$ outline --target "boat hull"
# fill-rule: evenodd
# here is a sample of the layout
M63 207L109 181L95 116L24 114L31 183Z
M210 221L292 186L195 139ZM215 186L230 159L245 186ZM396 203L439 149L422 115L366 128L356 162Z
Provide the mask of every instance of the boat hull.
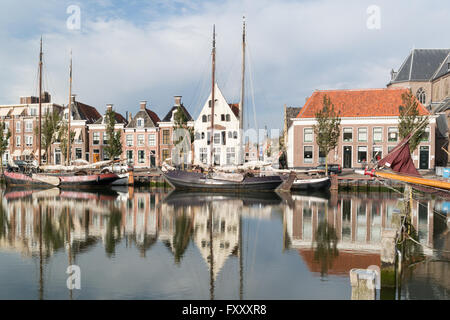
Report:
M213 179L207 177L205 174L192 172L187 172L179 170L175 170L167 172L162 176L177 190L198 190L214 192L228 191L233 192L264 191L272 191L279 187L283 181L279 176L251 177L245 177L242 182Z
M110 185L111 183L115 181L119 178L116 174L112 173L89 175L82 176L68 175L47 175L50 177L55 177L59 179L59 184L51 183L47 183L42 179L37 180L28 175L21 173L5 171L4 175L7 186L24 186L43 187L56 186L61 188L88 187L98 187Z
M331 187L331 182L330 178L326 177L328 178L312 179L296 180L292 185L291 190L298 191L310 191L323 190L327 190Z

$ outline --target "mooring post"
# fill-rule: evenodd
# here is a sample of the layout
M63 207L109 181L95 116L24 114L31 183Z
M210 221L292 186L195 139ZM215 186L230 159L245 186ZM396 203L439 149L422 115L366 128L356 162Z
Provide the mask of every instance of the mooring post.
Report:
M330 190L338 190L338 176L336 174L332 174L330 178L331 178L331 185Z
M351 300L376 300L376 278L377 276L375 270L363 269L350 269L350 279L352 290Z
M381 278L381 299L395 299L396 275L396 252L397 230L391 229L382 230L381 239L381 250L380 254L381 262L380 270Z

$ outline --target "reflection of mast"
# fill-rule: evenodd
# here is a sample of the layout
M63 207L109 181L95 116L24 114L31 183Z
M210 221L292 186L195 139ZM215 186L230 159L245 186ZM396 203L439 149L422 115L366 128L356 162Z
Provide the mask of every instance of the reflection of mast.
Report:
M66 207L67 229L67 234L68 252L68 265L71 266L72 264L71 242L70 231L70 220L69 209L70 208ZM72 289L73 288L69 287L69 297L71 301L73 299L72 294ZM70 118L70 115L69 116Z
M243 265L243 253L242 224L242 212L239 217L239 260L240 280L240 285L239 294L240 300L243 300L244 287L243 286L243 278L244 274Z
M210 290L210 299L214 301L214 272L213 267L214 269L213 249L213 234L212 230L213 226L212 219L213 218L211 204L210 202L209 207L209 221L210 241Z
M211 103L211 126L210 147L210 167L213 167L214 163L213 159L214 135L214 119L215 113L214 109L215 101L215 59L216 51L215 30L215 24L213 27L213 39L212 60L212 82Z
M43 270L43 250L42 246L43 242L42 235L42 216L41 207L38 203L39 211L39 259L40 269L39 290L39 299L43 301L44 295L44 289Z

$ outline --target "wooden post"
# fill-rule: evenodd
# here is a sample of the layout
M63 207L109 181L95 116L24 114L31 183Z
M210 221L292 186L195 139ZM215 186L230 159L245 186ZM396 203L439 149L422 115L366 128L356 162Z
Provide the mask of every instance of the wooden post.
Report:
M376 296L376 272L372 270L360 269L350 269L350 280L352 289L352 293L351 300L375 300Z
M331 181L331 185L330 189L333 190L338 190L338 178L336 174L332 174L330 177Z

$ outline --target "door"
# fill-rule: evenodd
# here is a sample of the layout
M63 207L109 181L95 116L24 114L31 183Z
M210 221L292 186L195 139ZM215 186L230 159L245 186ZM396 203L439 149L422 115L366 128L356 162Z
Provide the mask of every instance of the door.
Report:
M155 151L151 151L150 154L150 165L153 169L156 165L156 156Z
M60 149L57 149L55 152L55 163L56 165L60 165L61 163L61 153Z
M429 146L421 146L420 148L419 165L419 169L429 169Z
M352 166L352 147L350 146L345 146L344 149L343 166L345 168L351 168Z

